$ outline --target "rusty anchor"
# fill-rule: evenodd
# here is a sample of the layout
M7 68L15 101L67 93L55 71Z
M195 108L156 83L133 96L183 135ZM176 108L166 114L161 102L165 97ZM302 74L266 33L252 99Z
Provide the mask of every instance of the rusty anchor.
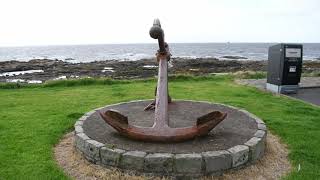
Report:
M158 81L156 91L156 97L154 105L155 110L154 123L152 127L143 127L132 125L128 123L128 118L115 110L108 110L104 112L100 111L99 112L104 121L118 131L122 135L132 139L144 141L165 142L177 142L195 138L195 137L207 135L213 128L226 118L227 114L219 111L213 111L198 118L196 124L190 127L174 128L169 127L168 104L171 99L168 95L168 61L170 58L169 46L164 42L164 33L161 27L159 19L155 19L152 27L150 30L150 36L155 39L158 39L159 49L157 53L157 59L159 63Z

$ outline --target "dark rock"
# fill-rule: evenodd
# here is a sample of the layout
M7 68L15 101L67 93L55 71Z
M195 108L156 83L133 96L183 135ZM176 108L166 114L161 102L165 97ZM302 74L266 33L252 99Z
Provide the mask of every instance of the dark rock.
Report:
M39 73L25 74L12 77L0 77L0 82L4 82L8 79L38 80L45 81L50 80L62 76L67 76L67 78L76 76L81 77L109 77L117 79L127 79L140 78L153 77L157 75L158 68L144 68L145 65L157 65L156 59L144 59L136 61L119 61L115 60L101 61L97 61L86 63L71 63L59 60L39 59L33 59L27 62L11 61L0 62L0 73L16 71L35 70L42 70L45 72ZM172 58L170 62L172 66L169 70L169 74L185 73L189 74L200 75L212 73L220 73L242 71L266 71L267 67L267 61L241 60L242 61L232 60L221 60L214 58L198 58L194 59ZM320 72L320 61L303 61L303 72ZM105 67L112 68L112 71L103 71Z
M65 58L65 61L71 61L76 59L70 58Z
M240 56L223 56L220 58L231 59L248 59L248 58Z

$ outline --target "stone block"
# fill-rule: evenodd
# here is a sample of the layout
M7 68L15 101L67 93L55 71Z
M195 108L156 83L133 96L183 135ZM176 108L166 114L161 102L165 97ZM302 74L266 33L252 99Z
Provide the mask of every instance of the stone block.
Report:
M254 137L261 138L264 142L265 144L266 140L266 135L267 137L266 131L260 130L256 131L256 133L254 135Z
M106 147L102 147L100 150L100 156L102 164L110 166L118 166L119 163L121 158L122 154L125 153L125 150L117 149L111 149Z
M99 107L93 110L96 112L101 110L105 107Z
M263 124L259 123L258 125L258 129L261 130L266 131L267 129L265 124Z
M257 124L265 124L260 118L253 114L245 110L241 109L240 111L247 115L248 116L254 119L255 120Z
M82 133L84 133L84 131L82 127L82 125L77 125L73 126L75 127L75 134Z
M82 152L84 152L85 148L85 141L90 139L86 134L82 133L77 133L79 134L75 134L75 140L74 138L76 148Z
M145 157L144 170L148 172L167 173L169 173L173 171L173 159L174 155L169 153L152 153L154 154L149 154Z
M261 138L254 137L252 138L244 144L249 147L249 161L255 162L256 161L263 156L265 149L265 145L262 140Z
M83 125L83 121L79 121L79 119L75 124L74 126L82 126Z
M177 173L185 173L194 174L201 173L202 169L202 158L201 154L194 153L192 154L176 154L175 157L175 168L174 168Z
M249 147L244 145L239 145L235 146L227 150L231 153L232 159L232 167L237 167L244 164L248 161L249 149Z
M264 121L257 117L255 117L255 120L257 124L265 124Z
M85 115L81 117L77 120L80 121L84 121L90 116L88 116Z
M120 167L126 169L143 170L144 166L144 159L147 153L146 152L138 151L129 151L123 154L121 159L120 160Z
M215 151L203 152L202 155L204 159L205 167L207 175L208 174L215 172L222 172L223 170L230 169L232 166L232 157L230 152L223 150L221 151Z
M96 112L97 111L93 110L88 112L84 115L86 116L90 116Z
M94 163L98 163L96 162L100 161L100 148L104 146L105 145L101 143L94 140L90 140L92 139L85 141L85 149L84 153L87 159L92 162Z

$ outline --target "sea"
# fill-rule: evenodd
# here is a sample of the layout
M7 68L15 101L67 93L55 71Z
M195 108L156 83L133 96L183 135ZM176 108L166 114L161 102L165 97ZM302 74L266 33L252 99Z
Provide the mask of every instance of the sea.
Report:
M73 63L111 60L128 61L134 61L142 59L154 58L157 48L158 50L157 44L100 44L98 45L66 45L44 46L7 47L0 47L0 61L9 61L13 60L20 61L27 61L33 59L56 59L66 61ZM207 58L230 59L224 56L238 56L239 60L267 60L268 47L276 43L169 43L171 53L172 57L191 58ZM304 60L319 60L320 56L320 43L303 43L303 52Z

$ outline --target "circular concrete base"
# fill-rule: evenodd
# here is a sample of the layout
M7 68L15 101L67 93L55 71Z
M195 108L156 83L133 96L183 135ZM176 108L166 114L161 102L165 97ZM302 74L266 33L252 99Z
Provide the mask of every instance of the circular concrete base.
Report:
M179 143L167 143L145 142L135 141L119 135L114 129L104 122L97 112L93 111L88 113L79 119L75 126L75 146L91 162L108 166L113 166L122 169L134 170L138 172L149 173L157 175L178 176L198 176L210 174L220 174L225 170L240 167L257 160L264 154L266 135L266 126L260 119L244 110L242 110L229 106L205 102L185 101L173 101L169 106L169 125L172 127L185 127L194 125L197 118L214 110L218 110L228 114L227 118L211 131L207 136ZM154 118L154 111L143 111L144 107L148 105L151 101L135 101L111 105L96 110L104 111L108 109L113 109L117 110L128 117L129 124L148 127L152 126Z

